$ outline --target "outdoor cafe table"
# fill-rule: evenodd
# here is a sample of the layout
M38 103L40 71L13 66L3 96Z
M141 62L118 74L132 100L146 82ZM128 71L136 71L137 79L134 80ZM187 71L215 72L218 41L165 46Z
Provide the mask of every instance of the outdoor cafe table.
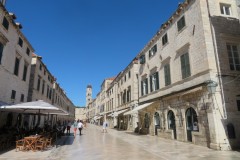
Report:
M32 135L34 136L24 137L25 146L24 144L24 150L30 150L35 151L36 150L35 145L37 141L41 136L42 135Z

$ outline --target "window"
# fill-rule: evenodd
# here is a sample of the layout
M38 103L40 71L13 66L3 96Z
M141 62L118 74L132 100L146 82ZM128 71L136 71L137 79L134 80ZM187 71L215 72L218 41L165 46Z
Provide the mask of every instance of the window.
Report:
M126 82L126 74L124 77L124 82Z
M157 51L157 45L155 44L149 51L149 58L153 56L154 56Z
M169 111L168 114L168 118L167 116L168 120L168 129L175 129L175 116L173 112L174 111Z
M189 55L190 54L186 53L182 55L181 58L181 64L182 78L183 79L188 77L191 76L190 68Z
M231 14L231 5L227 4L220 4L220 6L221 14L224 15L230 16Z
M171 84L171 79L170 68L170 64L166 64L164 67L164 71L165 81L165 86L167 86Z
M140 64L144 64L145 62L145 55L141 55L140 58Z
M240 63L238 49L236 45L232 45L228 44L227 46L227 50L229 59L230 70L235 70L240 71Z
M2 24L7 31L9 27L9 22L8 21L5 16L2 23Z
M141 88L142 96L146 95L147 93L148 95L148 78L147 78L142 81L141 82Z
M50 89L49 92L49 97L48 97L51 101L52 95L52 89Z
M12 100L15 100L16 96L16 91L14 90L12 90L11 97Z
M45 81L43 81L42 86L42 94L44 94L45 88Z
M237 100L237 106L239 112L240 110L240 100Z
M128 74L128 78L131 78L131 72L129 70Z
M42 64L40 64L39 69L41 72L42 68Z
M28 68L28 64L25 63L23 73L23 81L26 81L27 73Z
M18 75L19 69L20 59L16 57L15 62L14 73L17 77Z
M21 97L20 102L24 102L24 94L21 94Z
M0 42L0 63L1 65L1 60L2 58L4 45Z
M150 90L151 92L155 91L159 89L159 79L158 72L156 72L150 76Z
M130 102L131 100L131 86L129 86L127 92L127 102Z
M185 23L185 17L183 16L177 23L178 31L180 31L184 28L186 24Z
M30 54L30 50L31 49L27 48L26 53L29 57Z
M162 38L162 43L163 47L167 42L168 44L168 37L167 32Z
M37 89L39 92L40 88L41 78L39 75L38 77Z
M18 45L22 47L23 45L23 41L19 36Z
M49 95L49 85L47 85L47 98Z

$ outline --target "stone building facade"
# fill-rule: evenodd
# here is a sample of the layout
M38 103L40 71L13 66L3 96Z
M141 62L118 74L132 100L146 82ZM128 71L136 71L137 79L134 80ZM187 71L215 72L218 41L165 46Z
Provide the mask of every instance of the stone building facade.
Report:
M162 26L159 30L136 57L139 60L137 73L138 77L138 95L137 104L130 108L131 110L123 114L128 116L137 117L138 126L133 127L138 133L147 134L180 141L187 142L219 150L229 150L239 148L240 140L239 134L240 108L239 88L240 54L240 40L239 36L240 28L239 18L240 12L239 8L240 0L185 0ZM116 78L107 90L110 98L106 102L111 101L115 94L121 96L117 89L114 90L114 85L122 80ZM116 111L113 105L108 112ZM115 107L121 107L117 103ZM130 119L128 119L128 124L130 123Z
M52 116L50 117L42 116L42 118L37 118L37 115L33 115L11 112L0 112L0 129L4 126L11 127L25 127L25 129L32 129L37 124L42 128L45 120L50 120L54 123L59 120L73 120L75 113L75 107L62 88L60 88L55 79L48 70L42 61L41 57L34 54L34 50L30 43L21 31L22 25L16 22L16 17L13 13L9 13L6 9L4 5L0 2L0 70L0 106L4 105L8 105L20 103L30 101L43 100L67 111L71 115ZM58 99L62 103L58 103L57 98L59 94L61 96Z
M236 133L239 133L238 128L239 115L237 106L238 88L239 43L238 39L239 31L239 21L238 8L235 1L203 1L193 0L182 3L172 17L163 25L159 31L147 45L138 56L140 61L140 66L139 70L141 85L141 95L139 99L140 103L152 102L150 105L140 111L143 132L158 136L182 141L186 141L220 150L228 150L239 147L239 138ZM212 92L207 89L217 89ZM232 26L227 29L227 25Z
M9 13L1 3L0 4L0 63L0 105L9 104L14 104L23 102L27 102L28 88L30 74L32 54L34 50L30 43L21 31L21 24L16 22L16 17L13 13ZM11 125L15 125L17 121L18 115L17 113L5 113L1 112L0 119L0 127L6 124L7 116L13 120Z
M85 122L87 120L86 111L86 107L76 107L75 110L75 119L77 120L81 120Z

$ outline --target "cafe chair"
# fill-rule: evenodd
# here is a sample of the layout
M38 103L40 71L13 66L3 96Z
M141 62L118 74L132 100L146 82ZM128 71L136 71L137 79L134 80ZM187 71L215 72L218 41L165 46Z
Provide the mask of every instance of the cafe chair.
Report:
M19 151L24 149L25 142L24 139L19 139L21 140L17 140L16 143L16 151L19 150Z
M45 143L46 145L45 141L44 141L40 139L36 141L35 148L40 150L43 151L45 147Z
M48 147L52 147L52 138L47 138L46 141L46 146Z

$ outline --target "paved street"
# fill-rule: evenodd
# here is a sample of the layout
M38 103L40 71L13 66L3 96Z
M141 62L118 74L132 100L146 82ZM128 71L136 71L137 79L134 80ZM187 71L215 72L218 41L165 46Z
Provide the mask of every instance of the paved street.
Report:
M83 130L83 135L81 136L77 135L76 139L72 136L66 136L62 137L57 148L53 148L46 151L30 152L15 152L15 150L11 150L0 155L0 160L12 160L16 159L21 160L21 159L28 160L69 160L67 159L76 160L82 159L89 160L131 160L156 160L191 160L198 160L202 159L209 160L240 160L240 152L225 151L216 151L203 147L181 142L169 140L162 139L157 137L141 135L136 135L129 132L123 131L119 131L111 129L108 130L108 133L101 133L101 128L93 125L88 125L88 128Z

